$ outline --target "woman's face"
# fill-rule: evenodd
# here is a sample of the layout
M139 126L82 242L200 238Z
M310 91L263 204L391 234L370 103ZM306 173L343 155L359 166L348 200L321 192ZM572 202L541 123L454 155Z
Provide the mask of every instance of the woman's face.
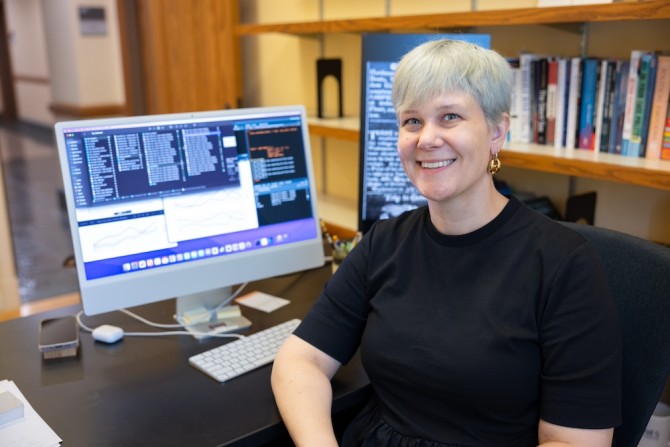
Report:
M413 185L430 201L443 202L459 197L468 200L477 199L478 192L486 192L493 182L487 169L491 154L498 151L504 141L506 130L506 121L495 129L491 129L480 106L472 97L460 92L450 92L434 98L418 105L410 110L399 110L399 125L398 152L404 168Z

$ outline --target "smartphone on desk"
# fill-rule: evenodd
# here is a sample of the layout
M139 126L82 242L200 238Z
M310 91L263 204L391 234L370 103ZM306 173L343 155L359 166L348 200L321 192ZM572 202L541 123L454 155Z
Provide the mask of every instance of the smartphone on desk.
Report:
M79 344L79 334L77 322L74 316L67 316L59 318L45 319L40 322L39 337L39 348L44 360L72 357L77 356Z

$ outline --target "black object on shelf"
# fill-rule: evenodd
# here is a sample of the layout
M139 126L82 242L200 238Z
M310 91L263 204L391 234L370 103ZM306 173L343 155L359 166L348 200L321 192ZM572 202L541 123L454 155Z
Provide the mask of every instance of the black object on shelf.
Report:
M565 221L570 222L585 223L590 225L594 225L594 219L597 196L597 192L590 192L572 196L567 199L565 217Z
M323 109L323 82L328 76L332 76L336 79L338 87L338 115L341 119L343 116L343 103L342 80L342 59L317 59L317 89L318 111L318 118L324 118Z

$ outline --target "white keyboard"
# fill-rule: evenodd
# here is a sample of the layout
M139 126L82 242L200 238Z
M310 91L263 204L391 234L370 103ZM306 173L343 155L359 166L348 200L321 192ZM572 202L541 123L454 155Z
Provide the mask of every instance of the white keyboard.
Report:
M300 319L293 319L263 330L241 339L236 340L196 355L189 358L189 364L211 377L219 382L224 382L264 365L272 362L282 344L299 324Z

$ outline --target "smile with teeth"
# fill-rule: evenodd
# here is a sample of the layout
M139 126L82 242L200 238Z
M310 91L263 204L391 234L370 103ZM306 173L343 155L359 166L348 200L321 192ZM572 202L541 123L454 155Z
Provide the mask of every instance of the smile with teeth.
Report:
M452 160L446 160L430 162L419 162L420 166L425 169L435 169L445 167L450 165L454 162L453 158Z

